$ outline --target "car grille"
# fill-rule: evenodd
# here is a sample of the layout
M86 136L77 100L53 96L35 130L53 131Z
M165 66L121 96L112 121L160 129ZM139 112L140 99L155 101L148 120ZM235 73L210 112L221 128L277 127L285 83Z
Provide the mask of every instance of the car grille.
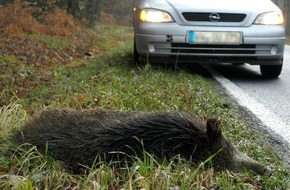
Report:
M199 45L183 43L173 43L171 47L171 51L172 53L183 54L189 54L206 55L210 54L215 55L230 55L228 54L234 55L255 54L256 50L256 45L247 44L237 45Z
M242 22L245 18L248 15L244 14L228 13L203 13L183 12L182 14L184 18L188 21L192 21L207 22ZM219 18L220 19L214 20L209 17L213 16L217 16L218 14Z

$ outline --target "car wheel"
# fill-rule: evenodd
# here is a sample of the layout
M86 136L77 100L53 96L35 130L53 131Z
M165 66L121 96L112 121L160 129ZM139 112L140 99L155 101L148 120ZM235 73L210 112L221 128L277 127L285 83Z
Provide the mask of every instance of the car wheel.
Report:
M276 78L280 75L282 70L283 64L278 64L280 65L260 65L260 69L261 73L264 78ZM283 62L282 59L281 62Z

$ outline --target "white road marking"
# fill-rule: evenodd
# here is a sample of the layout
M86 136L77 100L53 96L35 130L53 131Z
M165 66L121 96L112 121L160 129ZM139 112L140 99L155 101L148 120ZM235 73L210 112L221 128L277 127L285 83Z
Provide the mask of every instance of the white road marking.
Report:
M274 133L279 136L285 141L288 143L288 148L290 145L290 129L288 125L280 118L273 113L255 99L251 97L240 88L229 80L221 75L213 69L208 66L204 66L211 74L215 80L219 82L227 91L241 106L245 107L254 114L257 118L261 120L266 127L266 130L270 130L269 131Z

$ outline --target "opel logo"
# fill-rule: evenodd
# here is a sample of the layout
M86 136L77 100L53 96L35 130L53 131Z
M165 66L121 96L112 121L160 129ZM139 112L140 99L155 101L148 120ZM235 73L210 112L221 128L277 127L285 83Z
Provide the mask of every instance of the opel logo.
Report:
M218 22L220 19L221 18L219 14L217 13L211 13L209 16L210 21L214 22Z

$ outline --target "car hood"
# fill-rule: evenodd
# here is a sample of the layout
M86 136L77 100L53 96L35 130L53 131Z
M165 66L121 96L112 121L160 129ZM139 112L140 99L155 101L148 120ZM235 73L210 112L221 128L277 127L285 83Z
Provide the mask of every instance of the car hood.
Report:
M197 12L226 13L242 13L247 15L247 19L243 23L239 23L239 25L248 26L252 24L259 14L274 11L281 11L271 0L147 0L147 6L154 8L159 9L165 10L169 12L179 24L188 24L179 16L183 12ZM225 23L226 26L233 23ZM212 24L215 25L217 24Z
M279 9L274 5L273 7L273 2L270 0L164 0L172 7L182 12L195 10L198 11L202 12L206 11L215 12L221 12L219 11L227 12L230 10L236 12L256 12L260 13L272 11L279 11Z

